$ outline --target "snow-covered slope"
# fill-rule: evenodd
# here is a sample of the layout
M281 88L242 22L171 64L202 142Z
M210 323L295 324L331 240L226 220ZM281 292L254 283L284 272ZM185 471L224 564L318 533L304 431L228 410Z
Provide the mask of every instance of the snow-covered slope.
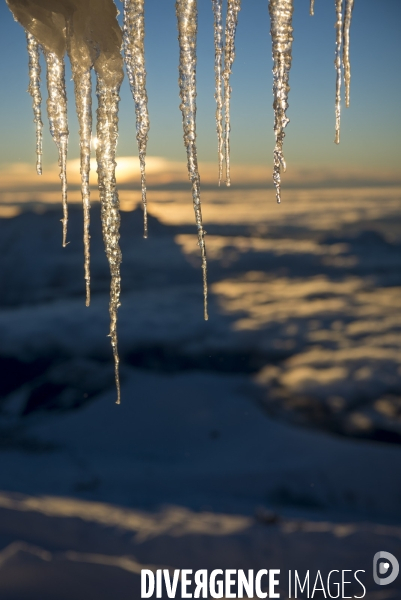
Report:
M398 553L401 486L399 481L401 368L399 302L401 238L395 195L383 196L380 216L369 201L355 200L352 221L344 221L343 204L329 197L324 208L313 194L303 209L295 202L268 226L237 218L234 201L229 224L210 220L208 240L211 300L210 321L203 322L201 278L195 237L187 224L167 225L152 218L149 239L143 241L141 212L122 213L123 291L119 322L120 351L122 358L122 406L116 407L112 364L108 338L108 268L104 257L95 208L93 220L92 306L85 309L80 212L71 209L70 246L60 249L60 214L52 209L42 215L26 212L13 219L0 220L2 294L0 303L1 431L0 476L0 597L7 599L83 598L138 598L140 565L201 568L365 568L370 600L400 597L396 583L380 597L371 577L371 560L378 549Z

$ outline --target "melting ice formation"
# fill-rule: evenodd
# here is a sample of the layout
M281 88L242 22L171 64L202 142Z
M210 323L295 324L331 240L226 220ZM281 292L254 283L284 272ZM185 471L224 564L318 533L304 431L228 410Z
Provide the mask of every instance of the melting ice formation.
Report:
M81 188L84 214L84 273L86 285L86 305L90 304L90 194L89 181L92 126L92 103L91 70L96 72L97 112L97 140L96 154L103 237L111 275L110 302L110 335L115 364L117 403L120 403L119 362L117 343L117 313L120 302L120 273L121 253L119 243L119 202L115 176L118 123L119 92L123 77L122 49L136 114L136 133L140 166L144 220L144 238L148 235L145 165L149 126L144 49L144 0L123 0L124 18L122 32L117 21L117 8L111 0L6 0L15 18L26 30L29 65L29 92L32 97L36 135L37 174L42 174L42 129L40 77L40 52L44 53L47 70L47 110L51 134L58 148L63 210L63 246L67 245L67 227L68 219L66 166L68 142L67 104L64 67L65 53L69 57L74 82L76 109L79 123ZM207 320L207 270L205 236L202 220L196 141L196 80L197 0L176 0L179 47L179 85L184 137L203 272L204 316ZM216 124L218 144L218 181L220 186L225 164L225 183L230 186L230 77L235 57L235 37L241 0L227 0L223 27L223 0L212 0L214 19ZM281 201L281 170L286 168L283 152L284 130L289 121L287 115L290 71L291 65L293 0L268 0L271 28L273 64L274 127L275 137L273 176L277 201ZM336 74L335 125L335 143L339 142L340 124L341 82L343 75L345 84L345 104L349 106L350 71L349 48L349 33L354 0L334 0L336 15L336 39L335 62ZM314 15L314 0L310 0L310 14Z

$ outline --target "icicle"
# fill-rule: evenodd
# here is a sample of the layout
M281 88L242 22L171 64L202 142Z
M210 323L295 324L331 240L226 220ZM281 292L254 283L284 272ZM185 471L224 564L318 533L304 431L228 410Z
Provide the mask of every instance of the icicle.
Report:
M89 231L90 225L90 187L89 182L91 147L92 119L92 95L91 68L80 70L72 63L73 76L75 87L75 93L76 107L79 123L80 149L80 158L81 192L83 205L84 221L84 231L83 235L84 247L84 273L86 288L86 306L90 306L90 235Z
M222 178L224 153L223 152L223 129L222 122L223 118L222 113L223 108L222 91L222 69L223 47L222 3L222 0L212 0L212 4L214 16L214 33L215 55L215 89L216 111L216 125L218 145L218 183L220 187Z
M146 151L149 127L149 121L147 103L145 59L144 48L144 37L145 33L144 24L144 0L124 0L124 18L123 41L125 60L129 82L135 105L136 119L136 133L139 155L141 175L142 199L144 215L144 237L146 238L148 234L145 165Z
M274 128L276 142L274 150L274 161L273 180L276 190L276 199L279 204L281 201L281 167L285 172L286 166L282 150L285 134L284 130L290 120L286 115L286 110L288 107L288 93L290 88L288 83L292 57L291 53L293 38L292 34L293 30L292 26L293 0L269 0L269 10L271 21L271 31L273 52L273 92L274 100L273 105L275 117Z
M342 14L343 6L343 0L335 0L336 16L336 46L335 57L336 79L335 117L336 119L335 126L335 143L339 145L340 139L340 128L341 106L341 80L342 76L341 63L342 31L343 25L343 18Z
M43 125L41 115L41 102L42 100L40 88L40 73L41 75L40 58L39 45L33 36L26 30L28 57L29 55L29 85L28 89L33 101L34 121L36 125L36 155L37 159L36 164L36 170L38 175L42 175L42 133Z
M224 70L223 69L224 91L224 100L225 122L224 141L226 169L226 183L229 187L231 183L230 178L230 100L232 89L230 85L230 78L232 67L235 57L235 36L238 19L238 14L241 4L240 0L228 0L226 21L225 36Z
M343 32L343 63L344 73L345 95L345 104L348 109L350 102L350 85L351 73L349 53L350 41L350 28L353 8L354 4L354 0L346 0L345 5L345 12Z
M208 320L207 305L207 271L206 250L204 237L205 233L202 223L202 219L200 195L200 181L197 160L196 137L196 51L197 29L197 0L176 0L176 10L178 25L180 53L179 72L179 82L184 134L184 142L187 153L188 174L192 185L192 192L196 223L198 231L198 242L201 251L203 280L204 310L204 319Z
M47 108L51 134L58 148L59 154L60 177L62 184L63 222L63 247L67 246L67 225L68 221L67 188L66 168L68 139L67 102L65 84L65 74L64 61L57 56L54 52L46 52L45 54L47 65L47 81L48 93Z
M116 165L115 158L118 133L118 119L119 89L120 85L108 85L98 73L97 82L97 95L98 99L97 120L97 134L98 142L96 150L98 181L101 206L101 214L103 237L111 275L110 298L109 308L110 318L110 335L115 365L115 375L117 391L117 403L120 404L119 358L117 346L117 312L120 305L120 294L121 280L120 275L121 253L119 245L119 228L120 224L119 199L116 187L115 172Z
M315 0L310 0L310 15L313 16L314 16L314 4Z

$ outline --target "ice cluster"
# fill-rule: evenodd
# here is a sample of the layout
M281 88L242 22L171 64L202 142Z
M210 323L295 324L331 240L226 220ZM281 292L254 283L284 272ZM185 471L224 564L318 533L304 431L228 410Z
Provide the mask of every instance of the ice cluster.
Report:
M148 234L145 165L149 125L147 102L144 44L144 0L123 0L124 19L122 31L117 20L117 6L110 0L6 0L15 18L26 30L29 61L29 92L32 97L36 131L37 173L42 174L42 128L40 76L40 52L44 54L47 70L47 111L51 134L58 148L63 210L63 247L67 244L68 209L67 202L67 175L66 170L68 143L67 101L64 59L66 53L70 61L75 89L75 100L80 132L80 164L82 197L84 214L84 273L86 285L86 305L90 304L90 193L89 180L92 131L92 85L91 70L95 71L97 96L96 155L103 238L111 276L110 299L110 336L114 356L118 403L120 401L119 360L117 345L117 313L120 302L120 275L121 253L119 241L120 212L115 172L118 129L119 90L123 79L123 54L135 107L137 140L140 165L144 219L144 238ZM197 0L176 0L179 47L179 84L184 138L203 273L204 319L208 319L207 300L207 270L205 236L202 220L196 141L196 96ZM223 162L225 166L225 183L230 186L230 78L235 56L235 37L241 0L227 0L225 8L222 0L211 0L214 16L216 124L218 143L219 185L223 177ZM284 130L289 121L287 114L293 33L292 20L294 0L269 0L273 63L274 129L276 138L273 175L277 201L281 200L281 169L286 170L283 150ZM354 0L335 0L336 20L336 142L339 142L340 120L341 81L344 76L347 105L349 105L350 68L349 53L349 31ZM314 14L314 0L310 1L310 13Z

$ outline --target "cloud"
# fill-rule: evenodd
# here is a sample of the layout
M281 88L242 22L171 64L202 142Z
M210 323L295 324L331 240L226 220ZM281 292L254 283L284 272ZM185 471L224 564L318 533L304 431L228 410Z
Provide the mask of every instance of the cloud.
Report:
M337 167L290 165L283 177L283 188L315 188L401 185L401 178L398 172L394 170ZM59 201L60 185L58 164L45 166L42 176L37 176L34 165L26 163L12 163L0 166L0 203L7 206L28 202L53 203ZM146 164L147 184L149 188L186 189L189 185L185 161L173 161L163 157L149 156ZM270 164L258 165L233 164L231 171L233 188L272 188ZM139 190L140 182L139 158L132 156L124 156L117 159L117 180L120 191ZM80 202L80 184L79 159L68 160L67 169L70 202ZM203 162L199 164L202 186L205 188L217 186L217 163ZM97 199L96 180L96 161L91 159L91 183L93 187L93 199Z

